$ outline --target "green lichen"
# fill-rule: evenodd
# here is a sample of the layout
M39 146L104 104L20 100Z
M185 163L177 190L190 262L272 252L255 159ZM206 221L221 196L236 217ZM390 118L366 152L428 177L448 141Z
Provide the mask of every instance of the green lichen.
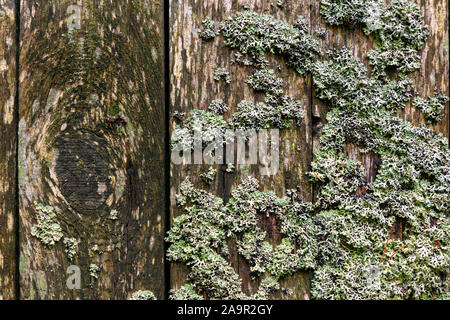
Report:
M214 21L208 16L202 21L202 29L198 30L199 37L205 41L209 41L214 39L216 36L218 32L218 24Z
M169 299L172 300L201 300L204 298L203 297L197 294L194 287L190 284L186 284L177 290L171 290Z
M158 300L152 291L145 290L147 291L140 290L135 292L134 292L129 300Z
M230 74L228 70L224 68L216 68L214 72L214 80L219 81L223 81L227 84L231 83L231 81Z
M283 80L277 77L274 70L270 69L258 69L250 76L245 80L250 86L254 90L258 92L265 92L275 95L281 95L283 92Z
M288 96L277 97L273 96L267 96L266 103L261 102L254 104L253 102L244 100L239 103L236 111L231 118L232 127L243 129L262 129L277 128L281 129L285 128L289 128L294 120L300 125L304 115L304 111L300 101L296 101Z
M423 25L421 13L417 4L407 0L394 0L386 5L380 0L330 0L321 2L321 12L328 24L336 25L362 25L366 34L374 34L376 41L376 49L370 51L368 55L370 63L373 68L373 75L379 78L385 78L388 74L388 72L393 70L402 73L409 73L414 71L420 67L420 57L417 53L423 46L428 36L429 32L428 27Z
M79 241L77 239L73 238L64 238L63 242L65 247L65 253L66 253L69 260L71 262L76 255L78 250Z
M415 126L397 117L397 111L412 99L413 86L408 74L420 66L419 51L429 35L417 5L407 0L394 0L387 4L378 0L322 0L321 12L327 22L333 25L362 26L366 33L375 36L376 48L368 53L371 71L346 48L329 52L329 60L314 62L319 52L315 40L308 36L308 23L301 17L291 26L272 17L248 11L236 14L220 24L227 46L238 50L234 62L255 67L255 72L246 80L251 88L266 95L265 103L242 101L228 123L221 118L221 128L288 128L292 121L303 117L300 103L282 94L282 83L268 65L265 54L273 54L285 58L287 64L301 74L311 70L316 96L328 105L327 123L323 128L320 140L320 151L316 153L309 175L317 191L317 200L313 203L303 202L294 191L287 191L285 197L280 198L270 191L259 192L257 180L250 177L232 191L232 197L226 205L221 198L195 188L187 179L183 182L176 202L185 212L176 218L166 240L171 244L166 254L170 260L186 264L190 269L186 286L172 293L173 297L226 299L266 299L281 289L279 279L299 271L313 270L311 292L313 299L433 299L446 297L447 276L450 269L448 252L450 241L450 197L450 155L447 138L427 128ZM248 262L251 278L263 278L257 294L248 297L241 290L241 281L229 262L228 244L230 240L236 241L238 254ZM447 100L445 96L437 94L428 100L417 98L414 104L430 119L437 118ZM350 159L346 151L349 144L356 145L364 156L370 155L376 162L373 180L368 180L363 166L358 161ZM260 222L267 217L276 217L283 242L277 245L271 244ZM406 243L405 247L387 262L380 264L386 239L395 224L403 225L400 239L392 237L385 256L389 257Z
M228 111L228 107L223 100L219 99L216 99L215 101L214 99L208 107L208 110L219 115L221 115Z
M235 14L221 23L221 33L226 38L225 43L229 47L237 49L243 54L247 54L256 59L261 59L264 55L269 53L279 55L284 57L288 66L292 67L300 74L310 71L315 59L320 52L318 42L314 39L304 30L296 28L285 22L277 19L269 15L263 15L250 11L243 11Z
M378 7L382 2L378 0L323 0L321 3L320 11L328 25L345 25L352 26L364 24L375 12L369 10L369 9Z
M318 299L413 299L435 298L445 292L446 282L444 275L449 271L448 249L449 219L450 202L448 196L450 185L450 156L447 139L424 127L416 127L396 117L393 112L410 99L409 81L404 78L398 81L385 83L374 76L369 78L361 63L350 57L348 51L344 50L328 62L318 62L313 74L320 98L329 103L332 109L327 116L328 123L323 130L321 140L321 149L312 165L311 178L320 186L316 205L320 210L316 217L316 223L322 229L317 238L319 249L318 266L312 281L312 296ZM366 270L365 266L378 266L384 247L384 241L395 221L403 221L407 224L402 236L409 245L387 263L381 265L376 286L372 284L371 273ZM374 182L367 181L361 164L347 158L343 149L346 143L356 143L363 152L377 155L381 164ZM386 255L390 256L403 242L395 240ZM439 238L440 247L432 245ZM332 72L325 72L325 67Z
M118 211L115 209L111 210L111 211L108 218L111 220L118 220Z
M91 247L91 251L95 254L101 254L102 252L100 248L96 243L95 245Z
M228 106L221 100L214 100L206 111L199 109L193 110L189 118L178 119L181 123L175 130L172 136L172 150L193 150L196 143L194 136L196 128L207 128L205 134L201 133L207 144L215 139L219 140L217 146L221 144L220 136L224 136L224 141L230 141L224 134L227 129L239 130L277 128L282 129L291 127L294 120L299 127L305 114L301 102L283 94L283 80L276 75L275 71L267 67L268 62L264 55L266 53L282 53L288 58L288 65L293 65L300 74L312 69L314 57L319 53L318 43L307 34L307 28L295 27L266 15L261 15L248 11L229 18L221 24L221 32L226 39L225 44L240 50L235 54L234 63L255 67L253 74L246 79L247 84L256 92L265 93L265 102L255 104L249 101L240 101L235 112L228 121L219 116L228 111ZM229 71L224 68L217 68L214 74L214 80L230 83ZM250 55L250 60L244 57ZM305 20L300 16L299 20ZM250 43L251 38L255 40Z
M445 108L446 103L449 101L449 97L442 94L438 94L435 90L435 96L427 99L424 99L420 97L415 98L413 103L415 107L417 107L424 115L425 119L427 123L435 123L441 121L443 116L442 112Z
M172 150L180 149L181 150L194 150L195 146L198 145L205 147L212 142L217 141L218 144L222 144L223 140L228 141L230 137L226 130L229 129L229 125L223 118L223 117L213 112L199 109L196 109L190 112L190 117L184 120L182 124L176 127L172 135Z
M242 299L266 297L272 292L274 286L262 286L256 296L248 297L241 290L241 280L226 259L228 252L228 239L238 238L238 253L248 260L253 277L258 277L266 273L274 280L302 269L313 268L317 247L311 242L315 229L312 218L312 207L299 199L293 191L283 198L278 198L273 192L259 192L257 179L249 177L232 192L232 198L226 206L222 200L202 190L195 189L189 180L185 180L180 188L187 205L188 201L192 206L185 208L185 214L176 218L166 240L171 244L167 253L169 260L186 263L191 270L188 276L188 283L192 285L198 293L203 294L210 298L223 298ZM264 239L265 235L258 223L259 218L273 215L281 221L282 231L287 236L281 245L274 248ZM288 253L287 259L282 253Z
M233 164L229 163L227 165L226 172L229 173L233 173L235 169L235 166Z
M35 203L35 208L37 215L38 224L31 227L31 235L37 238L49 249L53 248L56 243L60 241L63 236L62 227L57 223L56 218L59 211L50 206L45 206L39 203Z
M90 264L89 270L91 278L98 279L99 274L101 270L101 267L96 264Z
M320 28L315 30L315 35L320 38L325 38L326 36L326 29L324 28Z

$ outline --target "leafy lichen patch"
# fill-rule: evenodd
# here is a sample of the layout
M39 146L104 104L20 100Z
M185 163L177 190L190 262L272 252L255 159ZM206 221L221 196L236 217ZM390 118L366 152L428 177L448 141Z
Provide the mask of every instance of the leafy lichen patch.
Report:
M286 59L287 65L294 68L298 73L303 74L310 70L315 59L320 52L318 42L304 30L296 28L285 22L275 18L270 15L263 15L250 11L243 11L235 14L221 23L221 32L226 39L225 42L226 45L239 50L243 54L248 54L254 58L260 58L270 53L282 56Z
M66 253L69 260L71 262L76 255L78 250L79 241L77 239L73 238L64 238L63 242L65 247L65 253Z
M204 173L201 174L200 177L205 183L209 185L213 183L216 178L217 172L216 168L210 167L208 171Z
M222 200L204 191L195 189L188 179L183 182L181 189L185 207L189 202L192 207L187 207L184 214L176 218L166 240L171 244L167 253L170 260L187 263L191 270L188 279L189 284L195 288L195 292L203 293L212 298L229 298L242 299L249 298L241 290L241 280L226 259L228 252L227 239L238 237L238 252L248 261L254 277L269 274L258 293L250 298L266 297L279 285L274 285L277 279L300 270L314 267L317 248L312 241L315 228L312 218L312 207L298 198L294 192L289 192L287 197L279 198L272 192L262 192L258 190L258 181L250 176L231 193L233 197L226 206ZM281 245L274 248L264 239L265 235L258 223L258 216L274 215L282 222L282 231L286 238Z
M204 40L207 41L213 40L216 36L218 32L218 24L214 21L208 16L202 21L202 29L198 29L199 37Z
M231 83L231 81L230 74L228 70L224 68L216 68L214 72L214 79L217 81L223 81L227 84Z
M312 70L315 92L330 108L320 141L321 146L309 175L318 190L317 201L310 203L302 201L293 190L280 199L271 191L259 192L257 181L250 177L232 191L232 197L228 203L202 190L195 189L188 180L183 181L176 203L186 211L175 220L167 238L169 259L186 264L190 269L187 284L179 290L171 293L173 298L199 299L203 298L267 298L272 292L282 289L278 282L282 277L303 270L313 270L312 297L316 299L425 299L445 297L449 264L448 254L450 229L449 217L450 157L447 138L425 127L417 127L397 117L396 112L412 99L414 89L408 74L418 68L420 60L418 52L423 46L428 34L417 5L407 0L394 0L386 4L378 0L324 0L321 11L327 23L334 25L362 26L367 34L375 35L376 48L368 53L371 71L347 49L330 51L328 61L315 61L319 53L316 41L308 33L307 20L300 18L293 26L269 16L247 11L235 15L222 22L220 29L229 47L239 50L234 59L236 63L255 67L255 72L246 80L251 88L266 95L265 103L242 101L228 122L214 114L196 110L193 116L205 116L208 122L218 123L220 128L286 128L303 116L300 103L283 94L282 81L267 66L266 54L281 55L300 75ZM229 239L236 239L238 254L247 260L252 278L263 277L258 294L248 297L241 291L241 281L227 260ZM346 156L346 144L355 144L362 153L376 155L380 163L374 181L368 181L362 165ZM447 100L445 96L437 94L428 100L417 98L414 103L430 121L437 118ZM275 247L267 241L267 234L258 222L263 216L273 216L280 221L280 231L284 240ZM393 239L385 255L390 256L406 242L407 246L387 262L380 264L386 238L398 221L402 221L401 239ZM187 119L185 133L192 129L191 119ZM178 132L175 137L182 137L184 133Z
M99 274L101 270L101 267L96 264L90 264L89 268L90 276L95 279L98 279Z

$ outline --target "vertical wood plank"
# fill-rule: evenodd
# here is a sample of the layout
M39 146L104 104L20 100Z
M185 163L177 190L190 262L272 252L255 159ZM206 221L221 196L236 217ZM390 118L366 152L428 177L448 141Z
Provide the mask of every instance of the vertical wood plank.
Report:
M16 203L16 149L17 143L16 138L17 120L15 114L16 51L15 4L15 0L0 0L0 139L1 143L0 152L0 299L15 299L15 273L16 267L15 260L16 236L15 225Z
M201 41L197 31L202 26L202 22L207 16L216 21L222 21L229 16L243 10L244 4L248 5L249 9L261 14L270 14L279 19L293 24L300 14L309 20L309 1L287 1L283 10L269 1L254 0L250 1L227 0L223 1L190 1L170 1L170 25L171 29L170 50L170 69L171 85L170 108L172 116L175 111L184 112L188 115L191 110L205 108L215 99L221 99L229 106L229 110L223 117L228 120L235 111L237 104L243 100L261 102L265 97L261 94L255 94L244 81L253 70L230 63L234 52L223 44L223 37L219 36L212 42ZM226 172L226 166L216 166L218 174L214 185L207 187L198 176L208 170L209 165L171 165L171 221L183 212L177 208L174 197L179 191L180 183L189 176L195 187L206 190L228 201L231 195L231 190L241 183L242 179L251 174L260 181L261 189L275 191L278 196L284 196L287 189L298 189L304 200L311 200L312 193L311 186L305 177L310 165L312 140L311 125L311 115L309 99L311 81L309 77L300 77L294 70L287 68L282 60L269 56L269 69L280 70L276 75L284 79L285 93L296 99L302 101L305 108L305 116L302 126L280 131L280 173L274 176L260 176L258 165L237 166L233 173ZM229 261L242 280L242 291L249 295L256 293L260 281L251 280L248 267L244 259L237 256L235 244L231 243L231 249ZM309 274L300 273L283 279L281 283L284 287L290 288L293 293L289 296L285 295L273 298L309 299ZM185 283L187 268L178 264L171 264L171 288L176 290ZM282 241L275 220L265 221L270 238L269 240L274 246ZM214 71L218 68L225 68L231 73L231 84L214 81ZM177 123L172 121L172 131Z
M136 290L152 290L160 300L164 295L164 251L165 211L164 142L163 37L163 7L159 1L141 0L64 0L52 1L21 0L21 21L19 159L20 163L20 263L21 297L25 299L126 299ZM66 281L70 275L65 272L73 264L81 269L81 289L67 288ZM55 217L45 218L45 211L56 213ZM53 234L49 234L44 223L52 225ZM74 248L70 241L79 243ZM51 238L56 242L52 247Z

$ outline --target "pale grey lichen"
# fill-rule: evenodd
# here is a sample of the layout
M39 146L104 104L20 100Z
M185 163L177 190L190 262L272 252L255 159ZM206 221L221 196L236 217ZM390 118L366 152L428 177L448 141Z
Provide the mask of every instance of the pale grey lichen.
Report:
M370 75L364 64L346 49L329 52L330 61L314 62L319 50L309 36L306 20L300 19L292 26L268 16L250 12L239 13L220 24L227 45L238 50L240 62L246 55L259 76L266 72L267 78L254 77L248 82L253 88L266 94L265 103L241 102L229 123L234 127L267 128L272 127L287 128L292 120L302 116L301 104L282 94L278 86L267 86L266 80L277 80L273 73L269 75L265 53L284 57L289 65L301 73L312 71L316 96L331 107L320 140L321 150L316 154L309 176L317 189L317 201L310 203L302 201L294 191L288 191L282 199L269 191L259 192L257 181L250 177L232 191L232 197L228 203L202 190L195 189L187 179L183 182L176 202L186 210L176 218L167 238L170 245L167 253L170 260L185 263L191 270L186 285L172 295L181 297L223 299L259 298L266 299L274 292L282 290L278 282L282 277L303 270L314 270L311 286L312 299L427 299L444 298L450 266L448 251L450 243L450 197L450 155L447 138L426 128L414 126L397 117L396 112L412 99L412 81L406 75L420 66L417 51L422 48L428 34L417 5L407 0L393 0L388 5L378 0L330 0L322 2L321 12L329 24L363 26L366 33L375 35L376 47L368 55L372 69ZM248 298L241 290L241 280L227 260L229 240L236 240L238 254L246 260L253 278L263 277L258 293ZM363 167L358 161L350 159L346 151L348 143L356 145L363 154L370 154L376 161L374 182L369 182ZM265 217L276 217L283 240L276 246L270 244L260 221ZM393 237L385 255L389 257L406 242L407 246L386 263L380 264L386 238L393 226L400 221L403 225L402 240ZM433 117L445 102L439 97L429 112ZM416 100L416 105L426 111L424 100Z
M241 128L264 129L277 128L281 129L285 128L289 128L294 120L295 120L299 126L304 116L304 111L300 101L296 101L290 97L286 96L266 96L266 103L261 102L256 104L250 101L243 100L238 104L236 112L232 115L231 123L234 128Z
M409 73L414 71L420 67L420 58L416 51L421 49L429 33L428 27L424 25L420 10L416 3L406 0L394 0L386 5L380 0L327 0L321 2L321 12L328 24L337 25L354 25L359 24L365 27L366 34L374 34L376 41L376 48L368 53L370 63L373 68L373 75L381 79L386 78L388 71L397 71L401 73Z
M95 254L101 254L102 252L100 248L96 243L95 245L91 247L91 251Z
M258 182L252 176L242 182L232 193L232 199L225 206L222 200L202 190L195 189L189 180L185 180L180 188L187 205L188 201L193 206L185 208L185 214L176 218L166 240L171 244L166 254L170 260L187 263L191 270L188 276L188 283L192 285L198 293L203 294L210 298L246 299L250 298L267 297L276 287L271 279L266 281L267 286L262 286L256 296L248 297L241 290L241 281L226 259L228 252L227 239L238 236L238 253L246 258L255 277L268 273L273 280L300 270L315 267L315 259L317 248L312 241L315 230L312 217L312 207L304 203L291 191L287 197L279 198L273 193L258 191ZM286 238L281 245L274 248L265 241L263 232L257 222L260 216L274 215L282 222L282 233L286 232Z
M435 96L427 99L424 99L420 97L415 98L413 103L415 107L417 107L424 115L425 119L429 124L441 121L443 116L442 112L445 108L445 104L449 101L449 97L438 93L435 89Z
M449 220L450 200L447 193L450 188L450 156L447 139L426 128L416 127L396 117L394 112L411 98L410 81L405 78L388 83L375 77L369 78L362 64L350 56L349 51L342 50L330 61L317 63L313 74L319 97L329 103L333 108L327 116L328 122L322 132L321 149L312 165L311 178L320 186L316 206L321 209L315 221L322 231L318 235L319 252L317 269L314 274L312 284L312 296L318 299L419 299L435 298L443 293L446 287L445 274L449 271L448 248ZM399 220L405 221L407 226L402 235L408 245L392 260L380 266L377 285L367 285L372 282L370 271L366 272L363 266L377 265L384 248L384 241L391 227ZM355 143L366 153L371 152L379 157L380 163L375 181L369 185L361 164L351 160L344 154L345 143ZM404 244L395 239L392 247L388 248L388 257ZM437 238L440 244L439 248L432 244Z
M331 25L345 25L354 26L360 24L364 24L367 19L375 12L370 12L369 8L374 7L372 6L377 5L382 1L378 0L322 0L320 6L320 11L326 22Z
M111 210L108 218L111 220L118 220L118 211L116 209L112 209L114 210Z
M255 71L252 75L246 78L246 82L254 91L268 93L275 95L281 95L283 92L283 80L277 77L274 71L275 70L263 68L265 69L259 69Z
M207 172L201 174L200 177L203 181L205 183L208 185L209 185L213 183L215 179L217 174L217 170L214 168L212 167L211 166Z
M169 298L171 300L201 300L204 298L203 297L197 294L194 287L193 286L189 284L184 284L180 289L176 290L172 290L168 293L170 293Z
M208 107L208 110L219 115L221 115L228 111L228 107L224 101L220 99L216 99L215 101L214 99Z
M286 60L287 65L294 68L298 73L303 74L311 69L313 63L320 51L318 43L315 39L304 30L295 27L283 21L277 19L269 15L263 15L250 11L243 11L235 14L221 23L221 33L226 38L225 43L226 45L239 50L243 54L248 54L253 57L258 58L270 53L283 56Z
M35 203L35 209L37 213L38 224L31 227L31 235L39 239L45 246L49 248L53 248L56 243L60 241L63 236L63 232L61 227L58 223L56 219L59 211L50 206L45 206L39 203Z
M320 38L325 38L326 36L326 29L324 28L320 28L315 30L315 35Z
M235 167L232 163L228 163L225 171L228 173L233 173L235 168Z
M90 264L89 270L91 278L98 279L99 274L101 270L101 267L96 264Z
M224 68L216 68L214 72L214 80L219 81L223 81L227 84L229 84L231 83L230 74L228 70Z
M182 150L194 150L195 146L199 144L204 147L211 143L217 142L218 146L228 141L232 138L227 132L229 128L229 124L225 121L221 115L218 115L213 112L199 109L196 109L190 112L190 117L184 120L182 124L176 127L172 135L172 150L176 150L178 148Z

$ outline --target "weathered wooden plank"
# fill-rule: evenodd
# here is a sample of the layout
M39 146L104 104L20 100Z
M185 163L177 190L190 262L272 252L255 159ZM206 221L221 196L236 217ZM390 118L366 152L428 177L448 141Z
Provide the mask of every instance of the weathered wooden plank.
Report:
M230 63L234 52L223 45L224 37L217 37L211 42L201 41L197 31L202 25L202 21L208 16L215 21L222 21L229 16L244 10L244 4L249 10L270 15L293 24L299 15L309 18L309 1L287 1L282 9L270 1L193 1L170 1L170 24L172 32L170 43L170 69L171 85L170 108L172 116L176 112L185 112L188 117L190 110L206 108L214 99L221 99L230 107L224 118L229 119L236 110L237 104L243 100L259 102L264 101L264 95L255 93L244 81L247 76L251 74L252 69ZM231 172L226 171L227 166L214 166L218 173L214 184L209 187L202 182L199 175L208 170L209 165L171 165L171 220L181 214L181 210L176 205L174 196L179 192L180 183L188 176L195 186L208 191L228 201L232 189L241 183L242 179L250 175L258 178L262 189L275 191L278 196L284 196L287 189L298 189L304 200L311 200L311 186L304 175L309 169L311 158L311 145L310 78L300 76L293 70L286 67L283 61L269 56L269 69L277 70L277 76L283 78L285 86L285 93L302 102L305 109L305 116L302 126L280 131L280 172L272 176L260 176L259 165L235 165L236 169ZM260 283L251 279L246 261L237 255L235 243L231 241L229 261L243 281L242 288L244 293L250 295L256 293ZM292 289L293 294L282 298L309 299L309 285L308 274L299 274L282 280L282 286ZM171 289L177 289L185 283L187 269L183 266L173 263L171 270ZM270 242L274 245L281 243L281 237L274 219L260 222L266 224ZM214 73L217 68L226 68L230 73L230 84L214 81ZM172 132L176 124L175 119L172 123Z
M19 145L20 177L20 289L22 299L125 299L137 290L152 290L159 299L164 297L164 222L165 205L164 148L163 39L163 9L160 1L140 0L115 1L111 0L53 1L21 0L20 106ZM81 269L81 288L72 290L65 282L71 274L65 273L72 264Z
M13 299L15 296L15 279L16 261L15 257L16 239L15 223L16 205L16 151L17 141L16 137L17 121L15 113L16 63L16 54L15 1L11 0L1 0L0 3L0 139L1 143L0 152L0 300L7 299Z

